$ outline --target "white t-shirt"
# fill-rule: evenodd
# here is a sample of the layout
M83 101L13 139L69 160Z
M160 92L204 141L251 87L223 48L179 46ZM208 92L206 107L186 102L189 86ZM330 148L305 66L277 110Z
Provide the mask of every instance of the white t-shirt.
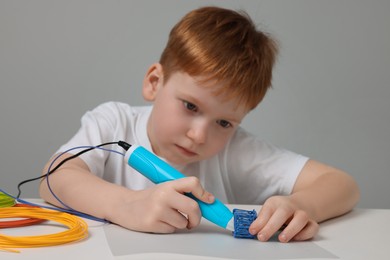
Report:
M308 159L307 157L273 146L257 138L239 127L222 151L210 159L175 168L187 176L195 176L199 178L204 188L212 193L224 203L261 204L269 197L276 194L283 195L290 194L297 177ZM152 151L147 134L147 122L152 110L152 106L133 107L123 103L115 102L107 102L88 112L82 117L80 129L69 142L62 146L57 152L62 152L74 147L89 145L95 146L107 142L113 142L121 140L131 144L138 144ZM128 165L120 154L96 149L80 156L89 167L92 173L108 181L136 190L144 189L156 185ZM125 153L123 149L116 145L104 147ZM70 153L76 153L81 150L74 150Z

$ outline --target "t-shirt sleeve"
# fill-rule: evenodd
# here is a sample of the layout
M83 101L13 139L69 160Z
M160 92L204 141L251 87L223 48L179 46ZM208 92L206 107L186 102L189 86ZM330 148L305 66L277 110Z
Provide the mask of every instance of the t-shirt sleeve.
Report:
M81 119L81 124L80 128L74 136L66 143L60 147L57 153L64 152L70 149L69 153L75 154L86 148L89 146L96 146L103 143L116 141L118 140L113 140L113 134L115 131L116 125L115 118L118 118L113 114L117 113L115 110L115 104L111 102L100 105L94 109L85 113ZM104 172L104 164L109 153L99 149L95 149L80 156L88 166L91 172L100 177L102 177ZM113 147L109 145L103 147L109 149ZM76 147L80 147L81 148L73 149Z
M233 203L258 204L263 204L266 199L274 195L287 195L291 193L296 180L298 176L308 159L308 158L302 155L274 146L255 137L241 128L240 127L227 145L224 160L225 170L228 174L230 187L233 197Z

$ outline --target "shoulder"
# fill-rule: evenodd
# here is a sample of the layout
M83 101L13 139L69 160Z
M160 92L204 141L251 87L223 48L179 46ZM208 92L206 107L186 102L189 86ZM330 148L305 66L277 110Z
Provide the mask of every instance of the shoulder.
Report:
M265 150L266 151L275 149L276 147L261 139L257 137L243 128L239 127L228 143L227 148L232 151L238 150L237 151L241 152L251 149L249 150L255 149L258 153L260 149L264 155Z
M225 149L225 153L224 157L227 162L236 166L231 165L228 167L236 167L240 166L243 167L251 165L263 166L267 165L267 167L271 166L273 167L279 165L290 165L298 163L300 166L302 161L306 161L308 158L299 154L273 144L261 139L242 128L239 128L229 142Z
M92 110L91 109L92 112L103 113L110 113L114 114L123 113L140 113L149 107L147 106L132 106L126 103L122 102L110 101L111 102L106 102L99 105Z
M277 146L259 138L240 127L236 132L228 144L222 157L225 170L227 173L235 202L246 203L262 203L270 196L278 194L290 194L297 177L308 159L307 157ZM262 192L252 192L260 190Z
M116 121L125 121L131 118L137 117L148 112L150 110L150 106L130 106L129 104L121 102L109 101L111 102L106 102L99 105L91 110L87 111L84 117L90 117L103 119L113 123Z

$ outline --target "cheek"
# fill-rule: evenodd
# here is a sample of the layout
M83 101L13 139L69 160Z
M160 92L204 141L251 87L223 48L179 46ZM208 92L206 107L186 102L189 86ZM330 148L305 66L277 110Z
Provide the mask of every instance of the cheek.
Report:
M208 140L205 151L205 154L208 158L213 156L222 150L225 146L229 139L231 135L232 134L226 135L224 135L220 133L217 135L211 135L209 139Z
M164 135L169 135L176 136L180 133L182 132L186 125L185 118L183 118L178 110L177 106L170 104L170 105L162 107L157 111L156 116L156 122L158 122L158 126L155 130L157 134Z

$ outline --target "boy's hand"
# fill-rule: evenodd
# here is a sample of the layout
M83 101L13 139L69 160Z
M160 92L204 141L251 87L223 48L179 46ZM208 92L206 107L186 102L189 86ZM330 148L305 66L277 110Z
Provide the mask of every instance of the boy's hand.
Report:
M126 218L121 218L119 225L135 230L144 232L163 233L171 233L178 229L182 229L186 228L190 229L199 225L201 218L201 212L198 203L184 194L190 192L198 199L206 203L210 203L214 202L214 196L210 193L203 189L198 179L194 177L187 177L181 179L167 182L157 185L150 189L139 191L136 200L134 200L123 208L126 212Z
M256 220L250 225L249 232L253 235L257 235L257 238L261 241L266 241L278 231L283 228L278 237L280 242L287 242L291 240L307 240L315 236L319 229L318 223L312 219L310 217L306 212L301 209L293 202L289 196L275 196L269 198L264 204L260 211Z

